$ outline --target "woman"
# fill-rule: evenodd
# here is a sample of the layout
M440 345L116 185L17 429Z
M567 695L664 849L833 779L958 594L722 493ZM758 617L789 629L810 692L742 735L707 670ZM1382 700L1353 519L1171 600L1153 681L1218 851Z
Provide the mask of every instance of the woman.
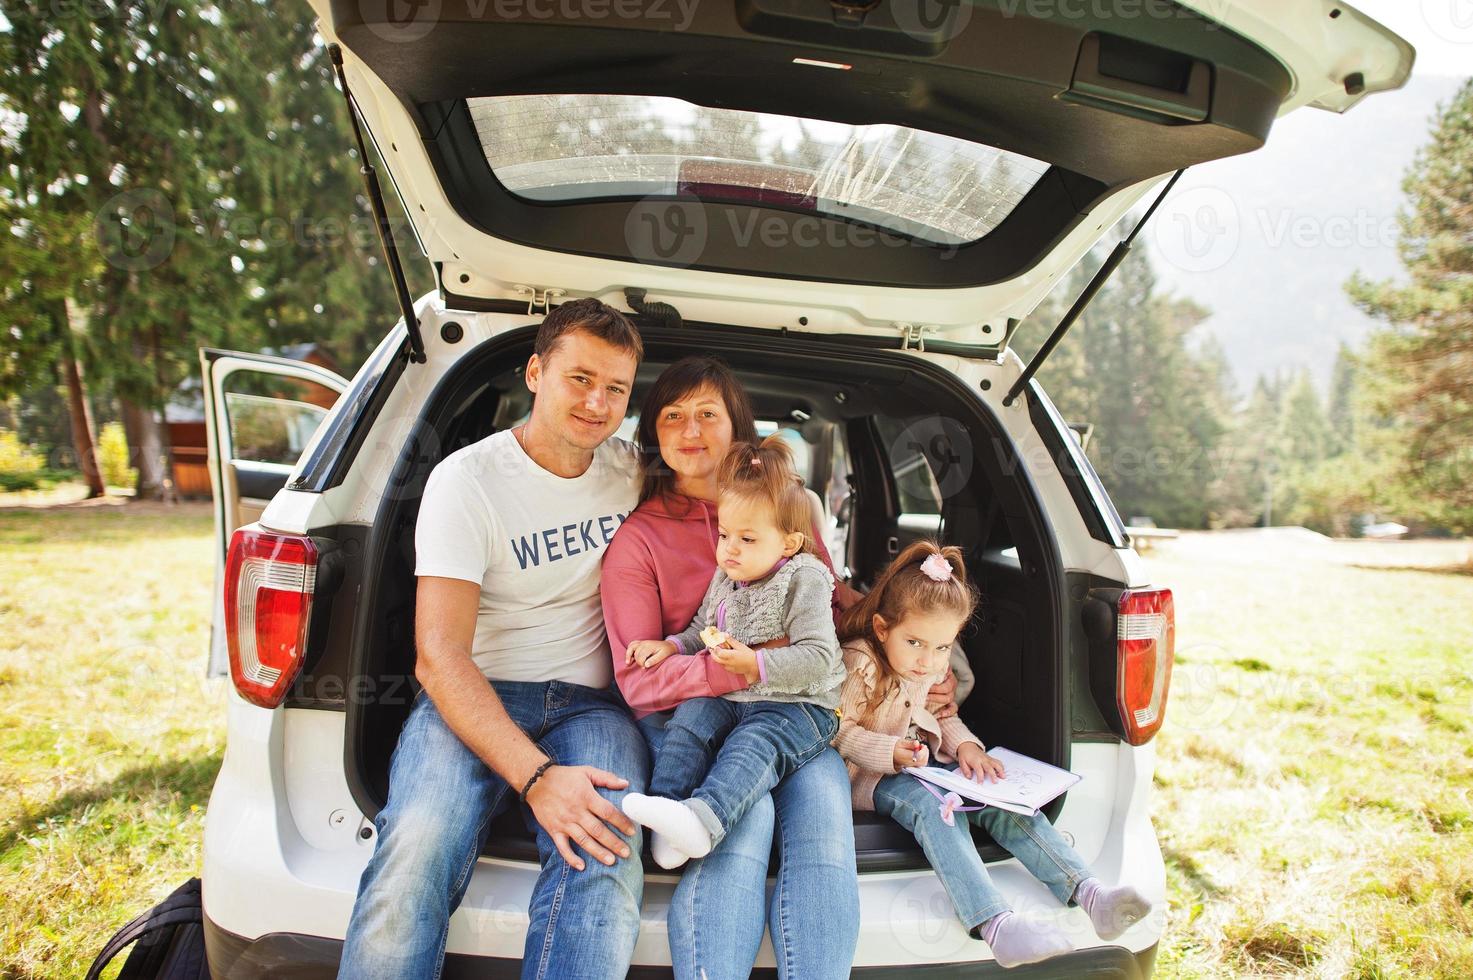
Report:
M601 592L618 685L653 745L658 745L667 712L689 697L712 697L747 686L745 681L704 656L670 658L653 669L624 665L623 653L630 642L676 634L689 624L714 570L716 467L734 440L758 441L749 401L727 366L708 358L686 358L660 375L643 401L638 438L647 469L641 503L620 528L604 557ZM835 750L829 749L785 780L745 816L709 856L686 866L667 918L675 976L715 980L748 976L760 945L765 920L770 928L780 976L803 980L848 977L858 934L858 893L847 773ZM775 823L780 833L777 885L769 905L765 888ZM815 532L822 559L832 564Z
M654 747L658 747L667 713L688 697L715 697L747 685L706 656L672 657L650 670L623 664L629 642L677 634L690 623L715 568L717 472L719 462L735 440L758 441L750 403L730 369L715 359L691 356L663 371L643 400L638 436L646 473L640 504L612 540L603 564L601 594L617 682ZM858 900L849 787L846 769L832 748L790 776L744 818L709 856L686 867L667 919L676 977L747 977L760 945L765 916L770 929L780 976L803 980L848 977L857 937ZM777 885L769 905L764 893L775 824L778 830ZM836 588L836 605L846 606L860 598L851 588ZM821 559L833 568L817 525L813 534ZM954 681L937 691L949 702Z

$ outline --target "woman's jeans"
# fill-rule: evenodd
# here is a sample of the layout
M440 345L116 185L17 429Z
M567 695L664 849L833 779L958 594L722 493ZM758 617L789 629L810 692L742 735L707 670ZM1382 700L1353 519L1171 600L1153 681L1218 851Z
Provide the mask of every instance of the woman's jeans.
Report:
M339 976L346 978L438 978L442 969L449 917L462 900L493 818L517 802L516 791L486 766L445 724L430 698L419 693L391 759L389 800L375 820L378 836L374 853L362 876L343 951ZM640 831L625 839L635 856L607 866L589 857L582 872L573 870L563 859L548 833L529 818L536 831L541 868L532 896L522 967L523 978L623 978L627 973L639 927L643 882ZM560 682L531 683L491 681L509 716L555 763L598 767L629 780L627 791L597 790L617 806L625 793L642 791L648 777L647 745L617 692Z
M997 843L1016 857L1030 873L1046 885L1062 903L1069 903L1079 882L1092 875L1087 865L1043 814L1028 817L990 806L971 812L954 814L954 824L949 826L941 819L940 802L916 777L902 773L881 778L873 794L876 813L889 816L914 834L947 891L957 913L969 931L1011 906L992 882L971 835L969 822L986 829Z
M649 794L689 802L716 845L757 801L765 797L778 783L824 751L837 732L838 718L835 711L807 702L733 700L724 698L691 698L678 706L665 728L663 744L655 756L649 784Z
M765 924L771 934L779 976L787 980L841 980L849 976L858 937L859 904L849 779L839 753L827 748L757 801L707 857L685 864L667 918L672 965L677 980L746 980L758 953ZM656 713L639 722L654 751L658 754L670 715ZM775 886L769 898L766 886L776 824L778 863Z

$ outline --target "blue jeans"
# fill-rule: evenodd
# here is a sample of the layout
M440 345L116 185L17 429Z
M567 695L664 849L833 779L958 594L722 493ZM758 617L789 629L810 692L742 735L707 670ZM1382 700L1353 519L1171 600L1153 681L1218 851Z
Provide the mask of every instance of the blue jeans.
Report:
M859 904L849 779L839 753L827 748L757 801L707 857L686 864L672 900L668 920L672 967L677 980L746 980L758 953L765 924L771 933L779 976L785 980L844 980L850 975L859 929ZM669 714L656 714L641 720L640 726L657 756L662 746ZM769 898L766 885L776 823L779 859L775 885Z
M927 858L944 885L956 911L969 932L998 913L1009 910L1009 903L992 882L971 835L969 822L987 830L996 842L1016 857L1031 874L1044 883L1061 902L1068 905L1079 882L1092 875L1090 869L1043 814L1028 817L990 806L974 812L954 814L954 825L948 827L940 817L940 801L909 773L882 777L873 793L876 812L891 817L915 835Z
M689 800L716 844L762 798L784 778L825 750L837 732L838 716L834 711L808 702L742 701L719 698L692 698L680 704L667 724L663 744L655 759L649 785L650 795Z
M482 762L446 725L431 700L419 693L391 759L389 800L375 820L378 833L375 851L362 876L343 951L339 976L346 978L439 978L442 969L449 917L462 900L493 818L517 802L516 791ZM611 867L589 858L583 871L574 871L561 856L548 833L528 817L535 827L542 868L532 895L522 966L523 978L624 978L639 929L644 872L638 858L619 860ZM563 765L592 765L628 779L628 791L597 790L616 805L626 792L642 790L649 770L647 747L618 693L561 682L534 683L491 681L509 716L550 758ZM641 852L639 828L627 841L634 856Z

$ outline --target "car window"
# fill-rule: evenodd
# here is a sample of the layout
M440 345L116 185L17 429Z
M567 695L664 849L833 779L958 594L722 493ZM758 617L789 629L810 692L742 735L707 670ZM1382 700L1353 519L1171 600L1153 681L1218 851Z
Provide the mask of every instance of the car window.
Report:
M257 372L237 371L227 376L224 383L224 400L234 460L294 466L338 395L331 389L314 382Z
M595 94L474 97L467 101L480 144L497 180L513 194L542 203L689 195L707 200L785 208L855 221L941 245L959 245L980 239L1000 224L1048 169L1044 162L985 145L896 125L856 125L773 114L706 107L667 97Z
M884 416L877 416L875 421L883 444L886 448L900 504L901 517L939 516L942 512L942 494L927 453L935 450L921 441L928 435L933 435L926 426L912 423L909 419Z

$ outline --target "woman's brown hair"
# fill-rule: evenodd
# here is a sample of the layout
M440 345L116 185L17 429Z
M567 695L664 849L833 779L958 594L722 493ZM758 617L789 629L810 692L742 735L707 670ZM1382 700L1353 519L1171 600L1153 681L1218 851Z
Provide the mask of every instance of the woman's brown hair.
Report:
M802 535L801 553L817 554L812 534L813 512L801 478L797 475L792 451L781 435L772 434L756 446L746 442L735 442L722 462L718 480L722 500L733 497L746 502L758 503L771 509L776 524L784 534L797 533Z
M922 539L911 544L895 557L861 601L845 612L837 628L841 643L860 638L867 640L879 668L880 682L861 712L859 722L863 727L899 683L873 627L876 614L892 629L914 612L954 612L964 624L975 610L978 600L977 592L968 579L962 551L954 546L941 546L932 540ZM950 577L940 582L921 571L923 563L933 556L940 556L952 568Z
M696 355L681 359L664 370L647 391L641 404L637 438L644 473L639 502L672 490L674 486L674 474L661 457L657 428L658 417L665 407L690 395L703 387L710 386L724 403L731 423L733 444L757 442L755 421L750 401L731 369L723 362L713 357Z

